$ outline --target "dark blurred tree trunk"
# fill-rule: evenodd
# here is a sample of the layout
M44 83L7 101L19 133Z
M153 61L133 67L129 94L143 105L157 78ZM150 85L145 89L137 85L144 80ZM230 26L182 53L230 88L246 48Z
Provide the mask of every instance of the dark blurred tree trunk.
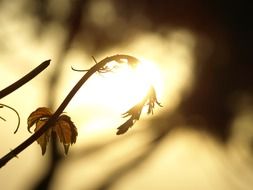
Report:
M48 84L48 93L47 97L48 107L53 110L58 106L55 103L55 90L58 84L64 64L65 57L67 54L79 30L82 19L83 10L85 6L86 1L76 0L71 3L71 12L69 17L66 23L66 35L65 42L60 49L58 60L56 60L56 66L54 71L49 79ZM49 146L51 146L51 150L49 158L49 168L44 176L34 187L33 189L40 190L44 190L49 189L50 185L52 181L56 171L63 157L58 149L58 140L55 134L54 134L51 139ZM41 20L42 25L46 23L46 22L50 22L49 16L47 16L46 10L48 3L47 1L41 1L38 5L38 10L40 10L41 15L39 15Z

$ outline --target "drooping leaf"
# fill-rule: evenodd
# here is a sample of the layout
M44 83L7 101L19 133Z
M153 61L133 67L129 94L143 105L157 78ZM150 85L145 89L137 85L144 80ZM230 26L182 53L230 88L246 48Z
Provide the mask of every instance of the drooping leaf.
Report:
M134 120L132 118L132 117L129 119L119 127L117 128L118 130L116 134L119 135L126 133L130 127L131 128L134 124Z
M44 155L46 151L47 143L49 142L51 134L51 129L48 129L47 131L40 136L37 140L38 143L41 147L42 151L42 155ZM47 121L48 120L39 120L36 124L36 126L34 130L34 132L38 131Z
M28 126L28 130L31 134L30 128L40 120L44 118L44 119L47 118L51 117L52 115L52 113L49 108L43 107L41 107L37 109L33 112L32 112L28 118L27 122Z
M145 103L145 101L142 101L140 102L134 106L126 112L123 114L123 118L130 116L132 116L133 120L139 120L143 107Z
M76 138L78 134L77 131L77 129L74 124L71 120L69 116L65 115L61 115L58 119L53 129L56 133L60 141L63 145L64 146L65 154L69 153L68 152L69 146L76 142Z
M122 113L123 117L124 118L130 116L131 116L130 119L129 119L119 127L117 128L118 130L116 134L119 135L123 134L128 131L129 128L133 126L136 121L139 120L144 104L145 106L146 98L143 99L143 100L134 106L126 112L123 115Z
M153 86L151 86L147 94L143 99L142 101L141 101L126 112L123 115L124 118L130 116L131 116L128 120L119 127L117 128L118 130L116 134L119 135L123 134L128 131L128 129L132 127L136 121L140 119L141 113L145 105L148 105L148 109L147 113L149 114L152 113L153 115L153 110L155 106L155 104L157 104L161 107L162 106L158 101L157 99L155 90Z
M42 155L44 155L46 151L46 148L52 134L52 132L55 132L58 137L59 141L63 144L66 155L68 152L69 146L76 142L76 138L78 134L77 129L69 116L65 115L60 115L54 125L41 135L37 140L38 143L41 147L42 151ZM35 127L34 132L37 132L49 119L53 114L52 113L49 108L43 107L41 107L32 112L28 118L28 131L30 131L30 129L35 123Z

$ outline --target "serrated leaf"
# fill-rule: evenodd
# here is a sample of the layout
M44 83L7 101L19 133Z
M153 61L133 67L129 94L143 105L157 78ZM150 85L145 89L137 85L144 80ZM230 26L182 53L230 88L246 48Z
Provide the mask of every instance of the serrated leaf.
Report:
M76 142L76 138L78 134L77 129L69 116L65 115L60 115L54 125L50 128L36 140L41 147L42 151L42 155L44 155L46 151L47 143L49 142L52 132L54 131L58 137L59 140L63 145L65 152L65 154L67 154L69 149L69 146ZM32 112L28 118L28 131L30 131L30 129L35 123L35 127L34 132L38 131L49 119L53 114L52 113L49 108L43 107L41 107Z
M42 155L44 155L46 151L47 143L49 142L51 134L51 129L48 129L47 131L40 136L37 140L38 143L41 147L42 151ZM35 130L35 132L39 130L46 122L48 120L42 120L41 122L41 120L37 122L36 125L34 132Z
M71 145L76 142L76 138L78 133L77 134L77 129L74 124L71 120L69 116L65 115L61 115L58 119L53 129L56 133L60 141L63 145L64 146L65 154L67 154L68 153L69 145Z
M140 119L140 116L144 105L146 100L145 99L143 100L134 106L126 112L123 114L123 118L130 116L131 116L130 119L129 119L119 127L117 128L118 130L116 134L119 135L126 133L128 130L128 129L132 127L136 121Z
M132 127L136 121L140 119L141 114L142 110L145 105L148 105L148 114L152 113L153 115L153 110L155 106L155 104L159 105L160 107L162 106L158 101L157 99L155 90L153 86L151 86L147 94L143 99L142 101L141 101L126 112L123 114L123 118L130 116L131 116L130 119L129 119L119 127L117 128L118 130L116 134L119 135L126 133L128 130L128 129Z
M49 108L44 107L40 107L30 114L30 116L29 116L27 121L28 127L27 127L29 132L31 133L30 128L40 120L44 118L48 118L52 116L52 113Z
M118 130L116 134L119 135L126 133L130 127L131 128L134 124L134 122L132 118L129 119L119 127L117 128Z

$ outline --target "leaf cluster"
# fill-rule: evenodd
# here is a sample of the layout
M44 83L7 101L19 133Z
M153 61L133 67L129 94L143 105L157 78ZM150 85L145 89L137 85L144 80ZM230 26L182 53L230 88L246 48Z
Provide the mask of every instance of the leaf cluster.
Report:
M77 129L73 122L72 122L70 117L64 114L63 114L58 117L58 118L51 128L50 128L36 140L41 147L42 151L42 155L44 155L46 151L46 148L51 136L52 136L52 133L56 133L57 136L59 140L63 145L65 152L66 156L68 154L69 146L75 143L78 133L77 134ZM30 114L27 121L28 125L28 131L31 132L30 130L33 125L35 125L35 127L34 132L38 131L49 119L53 114L49 108L44 107L40 107Z

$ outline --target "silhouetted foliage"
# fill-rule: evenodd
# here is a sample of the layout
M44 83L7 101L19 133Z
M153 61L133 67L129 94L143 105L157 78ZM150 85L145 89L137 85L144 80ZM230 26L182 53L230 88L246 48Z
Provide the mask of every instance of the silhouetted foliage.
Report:
M145 105L148 105L148 114L152 113L153 115L153 110L155 106L155 104L159 105L161 108L161 104L157 101L156 93L153 86L151 86L147 94L143 99L142 101L141 101L125 113L123 115L124 118L130 116L131 116L128 120L119 127L118 128L117 136L125 133L129 128L133 126L136 121L140 119L140 117L142 110Z
M28 126L28 131L31 132L30 129L35 123L35 133L14 149L0 159L0 167L4 166L5 164L29 146L36 140L41 147L43 156L45 154L47 145L50 139L50 138L55 139L56 135L60 141L63 145L65 150L65 154L69 153L68 152L69 146L76 142L77 133L77 129L71 120L69 116L62 114L64 110L71 100L82 86L94 73L99 72L106 72L107 68L107 64L113 61L117 62L118 64L122 64L126 63L132 67L139 63L139 60L133 56L121 54L110 56L103 59L97 63L92 67L91 67L75 85L65 98L57 109L53 114L50 109L45 107L41 107L32 112L28 118L27 122ZM152 112L155 103L160 104L157 100L155 91L153 87L151 87L149 92L144 100L144 104L147 100L149 107L148 113ZM29 74L22 78L23 80L26 76L30 76L30 80L34 76ZM129 127L130 127L134 124L132 123ZM17 112L15 113L19 116ZM130 114L135 114L134 112ZM136 118L133 119L136 120Z
M231 123L235 117L236 111L231 105L245 95L252 99L253 95L253 86L252 75L253 67L252 48L253 40L251 1L214 1L186 0L178 1L156 0L123 1L112 0L117 15L117 19L110 23L100 26L88 19L88 11L90 0L74 0L69 3L70 8L69 13L61 17L57 16L57 12L50 12L48 8L49 6L49 0L44 0L36 1L28 0L27 5L35 5L32 7L27 6L26 11L33 17L37 18L39 22L37 30L39 35L44 32L50 24L54 24L61 25L66 33L65 42L58 57L57 66L51 77L50 83L48 87L48 97L49 107L55 107L53 99L53 89L57 84L61 69L63 65L66 54L73 44L77 45L85 50L87 54L97 54L118 44L122 44L134 34L133 29L141 29L155 32L158 35L163 36L163 29L184 28L192 32L198 37L195 52L194 84L190 92L184 96L183 100L173 113L165 114L154 121L156 127L151 128L151 143L147 143L148 151L131 163L113 172L102 183L97 185L98 189L109 189L116 183L118 178L135 169L150 155L161 141L180 123L187 123L189 127L196 128L201 131L204 131L214 136L223 143L227 143L230 137ZM35 189L49 189L50 184L62 158L58 151L56 144L53 140L52 147L52 153L49 162L49 168L44 179L33 188ZM140 117L141 109L145 103L142 102L139 106L131 109L125 114L131 118L125 122L121 127L123 133ZM211 43L211 47L209 52L205 52L206 48L206 40ZM98 152L105 145L102 145L98 148ZM94 151L89 149L88 152Z

